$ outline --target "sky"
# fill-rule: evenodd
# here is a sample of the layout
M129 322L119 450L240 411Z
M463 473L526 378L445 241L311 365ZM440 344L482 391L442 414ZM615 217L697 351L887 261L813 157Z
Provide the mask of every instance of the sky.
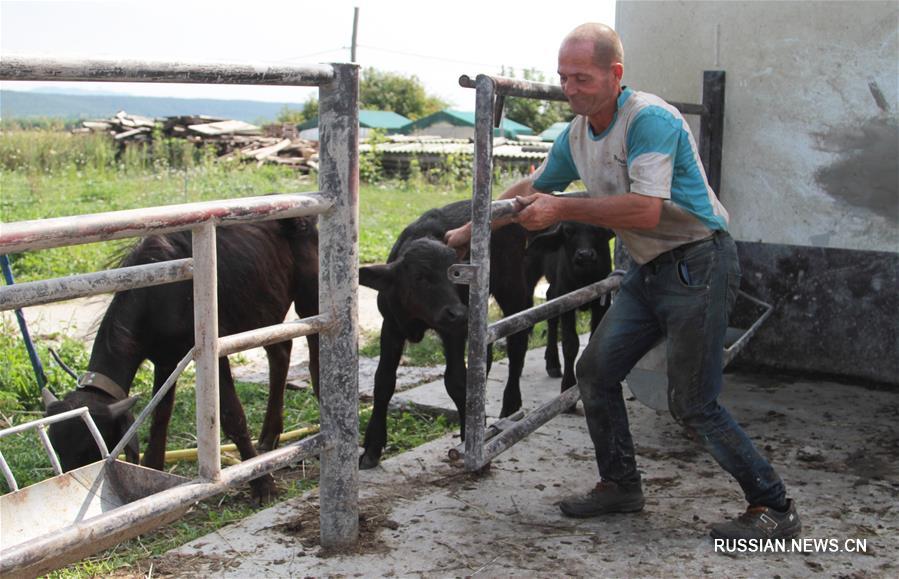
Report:
M474 110L474 91L457 86L460 74L498 74L502 66L542 70L549 82L558 83L555 73L557 48L562 37L581 22L598 21L614 26L615 0L555 0L551 2L464 0L441 2L394 0L325 0L305 1L243 0L238 2L195 0L124 0L97 2L69 1L0 1L0 55L84 57L189 62L261 63L296 64L349 61L354 7L360 7L356 57L360 66L418 76L429 93L441 98L456 108ZM265 87L98 83L37 83L1 82L0 89L25 90L51 86L56 89L155 96L261 100L302 104L317 89L301 87Z

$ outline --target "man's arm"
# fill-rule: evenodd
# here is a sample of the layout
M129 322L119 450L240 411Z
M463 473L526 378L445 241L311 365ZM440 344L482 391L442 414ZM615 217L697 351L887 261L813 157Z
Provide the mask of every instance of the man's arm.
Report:
M462 253L466 251L471 239L471 223L469 222L458 228L450 230L445 234L444 240L447 245L455 249L457 252ZM508 188L500 195L499 199L509 199L532 196L538 193L533 187L531 177L525 177ZM491 229L494 230L515 221L516 216L509 216L491 221Z
M631 192L623 194L596 198L561 198L537 192L529 196L517 198L518 202L526 207L511 220L530 230L542 230L564 220L572 220L614 229L651 229L657 226L659 222L663 199Z

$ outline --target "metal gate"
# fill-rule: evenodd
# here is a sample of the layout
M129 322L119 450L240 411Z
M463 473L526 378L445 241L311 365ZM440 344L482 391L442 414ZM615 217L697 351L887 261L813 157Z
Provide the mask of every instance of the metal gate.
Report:
M567 101L560 86L479 74L474 80L465 74L458 80L461 86L476 89L476 110L471 253L470 265L459 265L451 267L450 278L457 283L469 284L469 332L464 464L467 471L477 471L488 464L497 456L576 402L580 396L578 388L573 387L516 421L502 420L491 430L494 437L485 442L486 357L488 344L591 301L614 290L621 284L622 272L615 272L606 279L488 325L490 220L518 211L514 200L492 201L493 128L500 126L505 96ZM682 113L700 116L699 152L707 173L709 183L716 192L720 190L725 75L724 71L704 71L702 104L669 102ZM451 457L458 458L460 449L452 449Z
M358 534L358 350L357 303L358 277L358 65L349 64L289 66L141 62L102 60L78 61L4 56L0 65L0 80L39 81L85 81L318 86L320 107L320 192L243 198L2 224L0 254L12 253L184 230L193 233L193 258L16 285L0 288L0 311L79 297L179 281L193 278L194 304L197 417L198 479L111 510L86 521L0 552L0 575L39 568L42 561L97 538L124 534L143 523L310 456L320 455L321 544L329 548L354 544ZM319 316L285 323L222 338L218 338L216 271L216 227L239 222L257 221L320 214ZM321 433L227 468L221 469L219 411L218 358L224 355L319 332ZM191 354L178 368L186 366ZM174 383L179 369L169 380Z

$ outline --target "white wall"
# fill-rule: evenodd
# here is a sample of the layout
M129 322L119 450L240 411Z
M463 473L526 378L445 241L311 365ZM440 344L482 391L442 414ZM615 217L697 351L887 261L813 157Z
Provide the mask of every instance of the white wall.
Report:
M740 240L851 249L899 251L899 132L897 92L899 81L899 2L819 1L787 2L696 2L618 1L615 26L625 47L625 84L676 101L700 102L702 70L726 70L725 136L721 196L732 217L731 231ZM882 95L880 107L874 96L878 89Z

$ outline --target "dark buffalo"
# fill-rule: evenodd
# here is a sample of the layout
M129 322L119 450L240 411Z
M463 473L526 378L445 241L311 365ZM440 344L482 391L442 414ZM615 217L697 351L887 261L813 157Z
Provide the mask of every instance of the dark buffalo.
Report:
M119 292L114 297L99 326L83 385L60 401L46 399L48 416L86 405L111 449L133 421L130 410L135 398L125 398L140 364L147 358L154 363L154 392L161 386L194 343L194 326L192 282L188 281ZM219 332L224 336L282 322L292 302L301 318L318 314L318 237L314 218L298 218L218 228L217 235ZM292 343L288 341L266 347L270 371L270 394L259 445L261 451L274 448L283 429L283 398ZM234 385L227 356L219 361L221 421L223 431L237 445L242 460L257 456ZM50 436L65 471L99 460L99 452L82 422L71 420L51 425ZM183 258L192 256L191 233L182 232L142 239L121 264L131 266ZM148 445L141 462L147 467L163 469L167 430L174 403L174 387L161 401L153 416ZM268 474L252 482L254 497L268 501L274 489L273 479ZM318 338L309 336L310 369L316 389L318 374ZM137 462L137 440L126 451L127 460Z
M534 237L528 245L526 270L529 287L534 287L541 277L545 276L549 284L547 298L552 299L603 279L611 273L609 242L614 235L609 229L572 221L566 221ZM564 373L560 365L557 344L558 318L548 319L547 344L545 353L546 371L551 377L562 377L561 390L565 390L575 384L574 364L579 351L580 344L576 329L576 309L561 314L562 346L564 361ZM581 306L582 310L591 309L591 332L596 328L608 308L608 303L598 299Z
M402 232L391 251L386 264L360 268L360 283L379 291L377 301L383 319L380 338L380 358L375 377L374 409L364 437L364 453L360 458L360 468L372 468L378 464L387 439L386 424L388 404L395 390L397 368L406 342L419 342L428 329L434 329L441 338L446 359L445 386L458 411L464 436L466 388L465 346L467 335L467 309L468 287L455 285L447 278L447 268L457 262L456 252L443 243L444 234L449 230L460 226L470 219L471 201L461 201L425 213ZM497 229L491 236L490 291L506 316L530 307L533 301L526 284L524 262L527 233L522 227L513 224ZM501 416L509 416L521 407L520 378L527 346L527 330L508 337L509 375L504 394Z

